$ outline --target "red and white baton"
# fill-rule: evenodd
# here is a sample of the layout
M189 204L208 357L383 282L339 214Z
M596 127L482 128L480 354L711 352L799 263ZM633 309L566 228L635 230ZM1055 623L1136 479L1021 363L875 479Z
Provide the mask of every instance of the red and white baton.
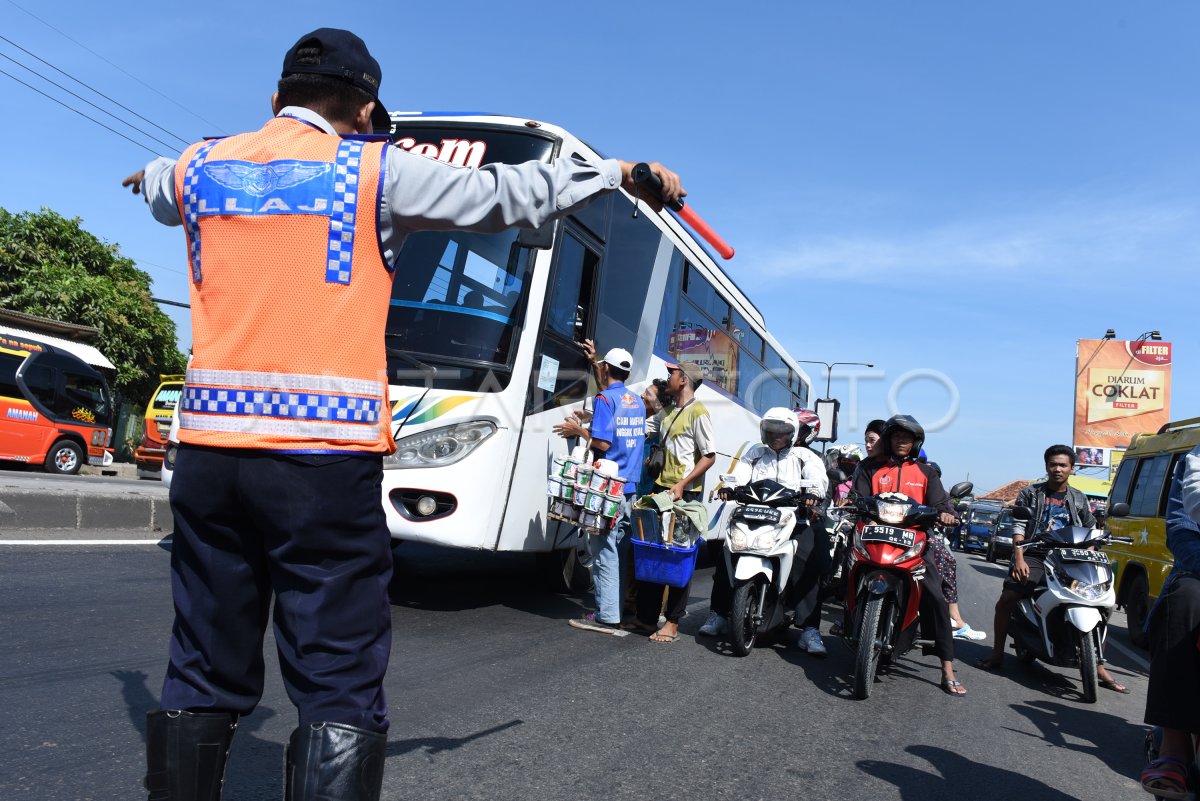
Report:
M719 235L692 209L686 206L682 198L670 203L665 203L667 207L676 212L683 221L712 246L724 259L729 260L734 256L734 249ZM639 163L634 166L632 173L632 178L635 183L644 184L652 190L661 198L662 184L660 180L646 163Z

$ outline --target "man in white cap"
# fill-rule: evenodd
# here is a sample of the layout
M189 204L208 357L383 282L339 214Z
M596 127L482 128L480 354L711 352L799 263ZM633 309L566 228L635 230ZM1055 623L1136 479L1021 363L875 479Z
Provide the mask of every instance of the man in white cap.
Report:
M624 596L622 560L627 559L630 510L641 474L645 431L645 409L641 396L624 386L632 369L632 356L626 349L611 348L600 362L594 362L594 345L587 340L582 347L595 364L601 390L595 398L590 434L574 416L554 428L563 437L591 437L591 450L601 457L616 463L618 476L625 481L625 492L621 510L611 529L588 535L588 548L593 560L596 611L568 621L572 627L610 633L620 632L622 601Z

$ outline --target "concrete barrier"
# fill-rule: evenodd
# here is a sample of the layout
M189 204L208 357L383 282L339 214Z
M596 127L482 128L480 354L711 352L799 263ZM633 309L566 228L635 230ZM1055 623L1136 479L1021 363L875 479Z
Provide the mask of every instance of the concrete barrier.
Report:
M158 540L171 533L173 526L167 489L157 482L134 482L71 478L76 480L38 481L33 478L6 478L0 484L0 540L20 538L20 534L58 532L64 535L87 533L86 537L103 537L119 529L123 535Z

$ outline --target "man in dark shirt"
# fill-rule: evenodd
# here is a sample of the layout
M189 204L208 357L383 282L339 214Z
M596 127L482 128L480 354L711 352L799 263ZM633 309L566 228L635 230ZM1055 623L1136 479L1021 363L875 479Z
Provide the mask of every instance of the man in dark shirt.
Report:
M1068 526L1095 527L1096 523L1087 498L1083 493L1068 484L1075 464L1075 451L1068 445L1053 445L1044 452L1047 480L1026 486L1018 495L1015 505L1029 508L1032 513L1029 523L1035 526L1034 532L1054 530ZM995 638L992 654L976 663L977 667L990 670L1002 668L1010 616L1020 598L1028 598L1044 579L1045 569L1043 558L1033 553L1027 555L1019 545L1025 538L1026 521L1017 520L1014 525L1013 552L1009 575L995 609ZM1116 692L1129 692L1101 664L1096 671L1100 685Z

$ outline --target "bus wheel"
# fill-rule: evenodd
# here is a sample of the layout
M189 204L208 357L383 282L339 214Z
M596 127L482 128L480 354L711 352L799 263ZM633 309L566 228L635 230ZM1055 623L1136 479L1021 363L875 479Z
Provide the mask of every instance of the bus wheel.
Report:
M83 452L79 445L72 440L62 439L54 443L47 455L45 462L45 468L47 472L62 475L73 475L78 473L83 463Z
M579 552L576 546L538 554L539 569L544 577L550 590L554 592L573 594L586 592L591 587L591 576L590 571L580 558Z

